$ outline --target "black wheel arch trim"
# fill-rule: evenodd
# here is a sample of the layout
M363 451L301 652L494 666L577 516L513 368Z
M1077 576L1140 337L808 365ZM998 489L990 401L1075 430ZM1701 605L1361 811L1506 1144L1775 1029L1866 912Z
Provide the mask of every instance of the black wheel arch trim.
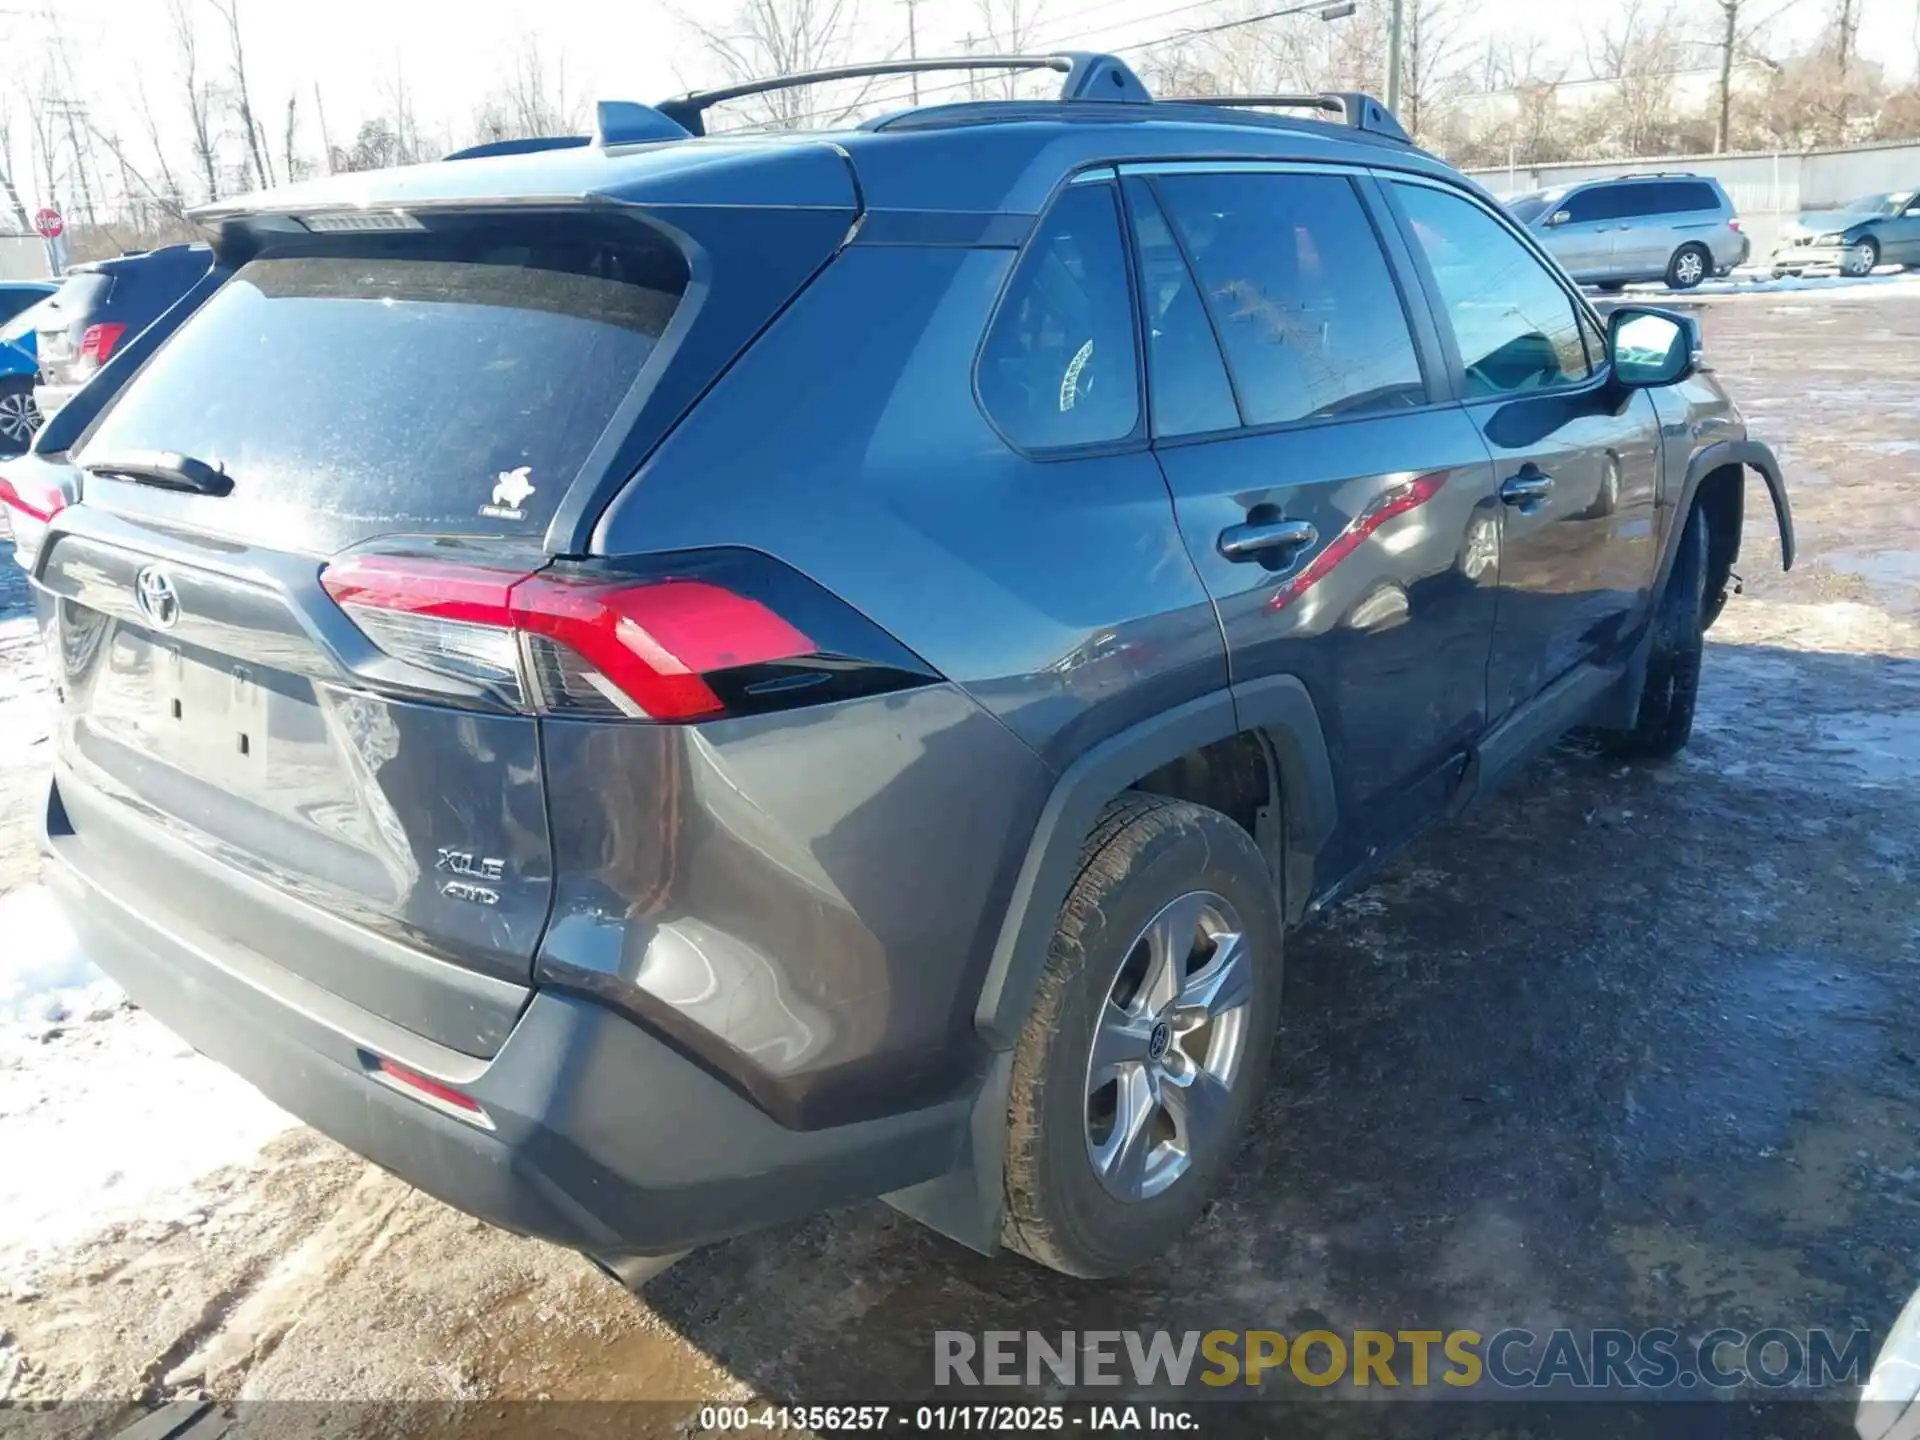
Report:
M1705 447L1690 458L1679 503L1674 510L1674 522L1663 547L1660 581L1663 586L1673 561L1685 519L1704 477L1720 469L1736 466L1758 472L1769 491L1781 541L1783 571L1791 571L1796 557L1796 537L1790 502L1781 469L1770 446L1755 440L1722 441Z
M1285 817L1282 851L1288 919L1296 919L1306 900L1314 858L1337 826L1337 800L1325 737L1312 697L1297 677L1273 675L1210 693L1136 725L1091 748L1063 771L1042 810L1015 885L976 1008L976 1028L994 1050L975 1098L962 1155L949 1174L881 1197L893 1207L979 1253L993 1254L999 1246L1011 1053L1032 1003L1058 916L1077 871L1082 845L1108 801L1154 770L1196 749L1248 731L1260 734L1276 769Z
M994 1050L1010 1049L1023 1027L1047 954L1052 931L1078 867L1082 844L1106 804L1143 776L1189 752L1249 730L1262 735L1276 764L1285 811L1284 856L1290 877L1299 858L1310 859L1331 837L1337 818L1336 792L1324 734L1310 694L1294 676L1271 676L1212 692L1131 727L1090 748L1062 772L1043 808L1018 875L976 1007L975 1027Z

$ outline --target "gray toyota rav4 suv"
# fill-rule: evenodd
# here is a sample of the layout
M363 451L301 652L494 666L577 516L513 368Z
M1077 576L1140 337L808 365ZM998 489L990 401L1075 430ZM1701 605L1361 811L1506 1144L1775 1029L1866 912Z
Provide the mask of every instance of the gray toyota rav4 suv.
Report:
M46 822L49 879L86 947L142 1007L318 1128L456 1207L633 1272L640 1259L873 1195L984 1251L1002 1244L1080 1276L1123 1271L1173 1243L1222 1181L1269 1070L1286 934L1573 725L1598 726L1623 753L1665 757L1687 742L1705 631L1726 601L1750 470L1768 487L1792 559L1781 473L1701 362L1691 319L1627 306L1602 321L1511 217L1360 95L1157 103L1120 61L1082 54L958 62L1060 71L1058 100L921 107L839 133L703 137L705 112L740 91L601 107L595 135L256 194L202 211L217 263L175 310L115 354L0 481L55 668L60 707Z

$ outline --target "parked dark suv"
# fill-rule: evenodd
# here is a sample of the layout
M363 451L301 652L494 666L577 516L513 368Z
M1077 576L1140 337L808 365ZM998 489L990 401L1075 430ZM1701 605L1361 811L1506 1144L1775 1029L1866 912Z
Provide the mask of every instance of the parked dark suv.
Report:
M1152 99L1119 61L1081 54L1020 62L1066 72L1062 100L919 108L837 134L693 138L714 95L603 108L593 141L314 183L214 207L216 274L55 417L5 479L61 690L47 833L51 881L89 952L151 1012L294 1112L417 1185L495 1223L625 1263L875 1194L983 1251L1002 1243L1077 1275L1119 1272L1171 1244L1221 1181L1265 1079L1279 1011L1283 935L1574 724L1606 727L1624 753L1669 756L1687 742L1703 645L1740 546L1744 471L1764 477L1793 555L1780 472L1697 357L1690 319L1626 306L1603 323L1494 201L1405 138L1367 97L1306 97L1311 119Z
M187 293L207 273L213 256L206 245L177 245L74 266L49 304L36 313L39 380L33 396L41 416L52 415L111 358L118 347L132 339Z

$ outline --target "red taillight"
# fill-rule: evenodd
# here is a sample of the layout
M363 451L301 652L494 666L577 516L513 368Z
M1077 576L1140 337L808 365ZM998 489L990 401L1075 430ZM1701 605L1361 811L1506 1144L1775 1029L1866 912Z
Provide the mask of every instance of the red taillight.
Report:
M0 504L5 504L12 513L43 525L49 522L57 512L66 507L68 500L64 491L54 482L15 473L0 472Z
M70 503L66 492L58 482L37 473L31 467L34 462L27 458L9 470L0 471L0 504L4 509L14 543L14 561L25 569L32 569L51 520Z
M1740 232L1742 229L1742 222L1737 217L1728 219L1728 227L1735 232Z
M373 1063L374 1073L387 1082L410 1090L432 1102L460 1113L464 1117L491 1126L491 1121L480 1104L454 1088L383 1058L375 1057Z
M99 323L88 326L83 332L78 352L79 365L90 372L97 369L106 362L124 335L127 327L124 323Z
M686 721L718 716L728 708L705 678L719 672L814 656L822 647L768 606L706 578L675 576L638 580L517 572L429 558L363 555L328 566L321 576L324 588L377 646L405 661L488 686L509 702L538 712Z

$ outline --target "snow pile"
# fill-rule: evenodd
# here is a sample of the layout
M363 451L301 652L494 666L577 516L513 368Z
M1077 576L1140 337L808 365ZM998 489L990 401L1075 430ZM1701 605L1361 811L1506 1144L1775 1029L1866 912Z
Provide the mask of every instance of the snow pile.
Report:
M0 936L5 938L4 952L0 952L0 1023L60 1022L114 1009L122 999L118 988L87 959L47 892L37 885L0 895Z
M36 1262L108 1225L133 1221L165 1227L191 1216L196 1203L192 1185L215 1170L249 1161L264 1142L297 1123L244 1081L203 1057L146 1015L129 1007L120 991L87 960L43 889L30 887L0 897L0 1142L0 1293L29 1273Z

